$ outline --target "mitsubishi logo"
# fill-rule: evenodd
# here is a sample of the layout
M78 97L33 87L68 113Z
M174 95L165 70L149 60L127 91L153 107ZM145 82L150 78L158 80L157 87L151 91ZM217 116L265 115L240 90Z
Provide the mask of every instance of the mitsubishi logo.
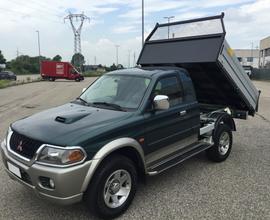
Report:
M23 145L22 147L23 142L21 141L20 141L16 149L21 152L23 151Z

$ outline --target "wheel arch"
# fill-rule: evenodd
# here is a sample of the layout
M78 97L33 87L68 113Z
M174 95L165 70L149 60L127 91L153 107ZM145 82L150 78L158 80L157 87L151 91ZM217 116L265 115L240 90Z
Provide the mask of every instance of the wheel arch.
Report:
M110 142L102 147L95 155L92 160L92 162L89 169L82 186L81 192L85 192L86 191L89 184L96 171L100 166L104 160L112 155L117 154L117 153L126 156L133 161L135 165L138 172L139 176L144 177L146 170L145 163L144 154L143 150L141 146L135 139L131 138L120 138Z
M224 124L228 125L231 129L232 131L236 131L236 126L234 121L232 117L232 116L225 112L218 112L211 114L211 118L215 120L215 131L216 129L220 124Z

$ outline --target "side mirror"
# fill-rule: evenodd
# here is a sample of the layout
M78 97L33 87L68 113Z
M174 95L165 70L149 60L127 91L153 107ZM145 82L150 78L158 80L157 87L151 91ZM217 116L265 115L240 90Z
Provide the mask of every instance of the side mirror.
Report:
M165 110L169 109L170 106L169 101L169 97L165 95L158 95L154 97L154 102L153 100L154 105L154 109L157 110Z
M87 88L83 88L82 91L83 94L85 92Z

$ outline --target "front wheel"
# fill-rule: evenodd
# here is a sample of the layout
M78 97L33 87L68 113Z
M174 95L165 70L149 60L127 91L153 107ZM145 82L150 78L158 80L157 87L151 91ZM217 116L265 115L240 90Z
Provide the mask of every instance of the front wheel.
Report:
M93 181L89 184L88 189L85 194L86 203L92 213L100 217L108 219L114 218L122 214L129 206L134 198L137 186L137 172L134 163L126 157L119 155L113 155L105 160L94 176Z
M215 162L221 162L227 159L231 151L233 139L232 136L232 131L230 127L225 124L220 124L222 125L219 125L213 135L214 145L206 151L207 157L211 160Z

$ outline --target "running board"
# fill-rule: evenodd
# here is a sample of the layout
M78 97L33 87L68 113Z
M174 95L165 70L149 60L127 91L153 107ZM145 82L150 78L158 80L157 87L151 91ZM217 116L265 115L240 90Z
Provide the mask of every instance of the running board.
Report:
M169 160L166 160L163 164L162 162L152 166L147 169L147 174L151 176L156 175L180 163L181 163L190 158L201 152L206 150L212 146L212 145L207 144L203 144L203 145L184 153L172 156L173 157Z

